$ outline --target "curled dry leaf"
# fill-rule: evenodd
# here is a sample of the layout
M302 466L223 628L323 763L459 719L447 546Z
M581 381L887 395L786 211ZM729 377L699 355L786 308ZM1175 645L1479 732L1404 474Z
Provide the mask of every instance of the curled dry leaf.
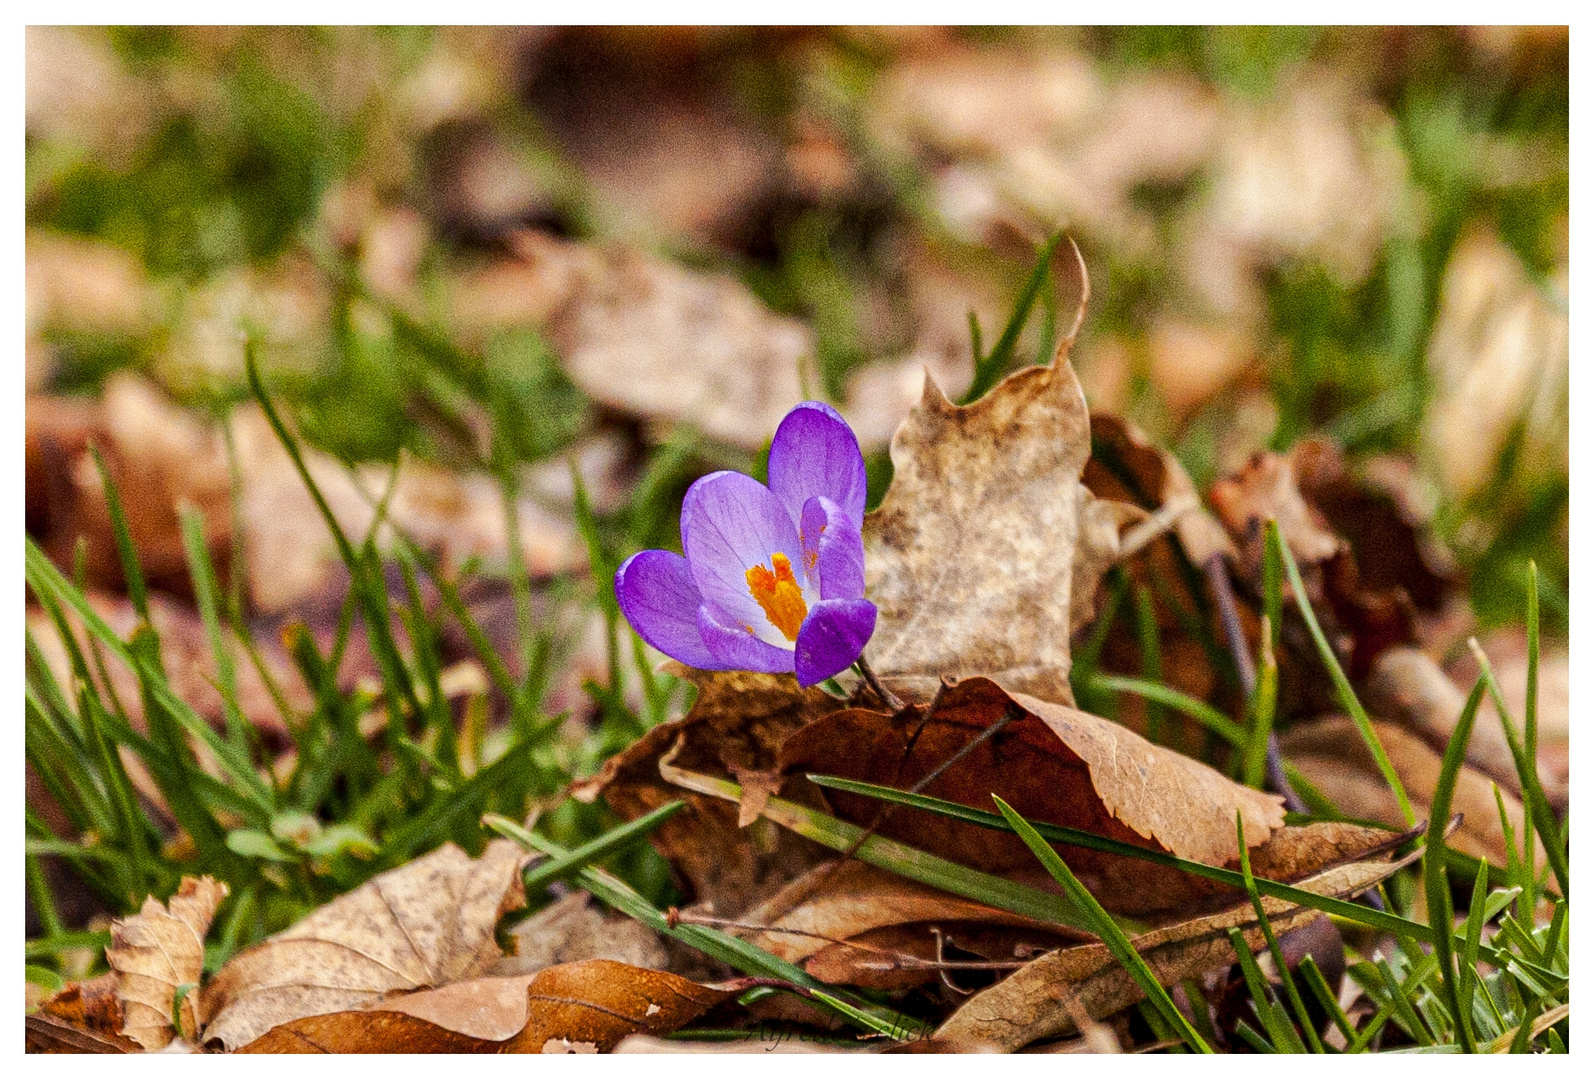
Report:
M148 1050L161 1050L177 1035L192 1039L199 1029L198 988L204 964L204 939L217 909L229 891L226 885L208 876L199 878L185 877L165 906L148 896L138 914L112 923L111 944L106 951L106 961L117 975L117 990L124 1016L121 1032ZM173 1032L174 1014L181 1020L181 1031ZM175 1004L182 993L180 1008Z
M1291 728L1281 736L1281 752L1347 816L1399 826L1402 820L1399 806L1351 720L1343 717L1328 717ZM1447 840L1450 847L1472 858L1487 858L1494 866L1505 867L1507 855L1490 777L1465 763L1458 776L1451 809L1464 816L1460 828ZM1425 816L1441 770L1441 755L1422 738L1395 724L1375 722L1373 726L1420 819ZM1505 790L1500 793L1520 849L1524 835L1524 806L1516 796ZM1535 842L1535 865L1543 866L1543 849Z
M1223 527L1202 505L1193 481L1173 453L1153 444L1139 427L1122 417L1098 412L1091 416L1092 455L1086 466L1082 481L1098 498L1128 500L1148 508L1176 514L1171 527L1191 564L1200 567L1216 554L1235 556L1235 547Z
M1011 1051L1043 1038L1073 1033L1077 1026L1065 997L1071 996L1094 1018L1103 1018L1141 999L1141 989L1102 943L1065 949L1042 956L1007 979L967 1000L936 1032L937 1039L986 1042ZM1235 960L1226 930L1240 927L1251 950L1264 948L1264 936L1252 905L1247 901L1212 915L1168 925L1131 938L1131 942L1164 987ZM1322 895L1343 898L1361 894L1422 854L1417 852L1397 862L1383 856L1336 865L1296 883L1300 888ZM1309 923L1319 916L1317 911L1265 896L1262 901L1276 935Z
M740 932L759 947L786 960L800 964L823 981L894 990L936 978L934 928L956 936L959 946L969 952L1005 951L1006 960L1014 957L1016 947L1029 946L1041 951L1080 937L1058 932L1060 928L961 898L860 862L824 862L773 897L742 915L741 923L766 929ZM1006 950L970 948L996 936L1004 939Z
M571 794L588 803L600 795L622 818L633 819L677 798L685 798L690 805L651 834L653 843L691 885L696 902L711 902L717 915L729 916L774 893L799 873L827 857L820 846L782 830L761 831L755 844L740 828L756 819L765 799L779 787L778 756L785 739L810 722L837 709L839 703L819 687L799 688L794 676L738 672L703 672L671 662L664 669L695 683L699 694L686 717L656 727L608 762L597 774L572 786ZM720 800L685 792L661 780L656 762L680 737L684 740L675 763L692 771L733 774L744 787L744 806L735 809Z
M499 917L525 903L519 871L525 856L509 841L494 840L476 860L451 843L400 868L386 872L228 962L203 991L204 1041L218 1041L229 1051L251 1041L272 1028L298 1018L356 1008L396 992L444 985L483 974L502 956L493 934Z
M1299 564L1310 568L1330 561L1345 548L1345 544L1329 527L1327 521L1302 497L1291 456L1260 450L1236 473L1215 482L1208 496L1220 520L1239 543L1245 575L1254 580L1260 579L1263 553L1263 526L1270 518L1277 521L1282 538Z
M863 523L868 591L880 612L868 654L874 670L914 698L928 700L943 676L985 675L1011 690L1072 706L1069 681L1072 583L1082 560L1081 540L1116 543L1120 537L1079 481L1090 452L1089 421L1083 393L1066 356L1048 366L1030 368L1011 375L975 404L955 407L928 376L920 403L899 428L892 441L893 483L883 503ZM1099 574L1112 559L1094 557L1083 560ZM1124 515L1109 513L1113 524L1123 524Z
M26 1017L26 1052L31 1053L131 1053L140 1051L140 1044L122 1033L124 1022L123 1002L119 992L119 976L115 971L84 981L70 984L42 1003L36 1012Z
M294 1019L276 1027L238 1050L243 1053L531 1053L558 1052L578 1052L581 1044L606 1052L630 1034L665 1035L729 997L735 991L703 986L671 974L600 959L553 966L531 975L471 979L382 1001L368 1007Z
M1285 823L1280 797L1238 785L1202 763L1152 743L1118 724L1062 705L1007 692L988 678L969 678L945 689L932 716L916 707L895 716L854 708L819 719L788 739L781 752L782 772L828 773L906 789L948 761L1016 705L1020 717L970 751L924 789L923 793L996 812L989 796L995 791L1029 819L1073 827L1217 866L1236 859L1235 815L1241 812L1249 847L1263 844ZM937 855L993 873L1038 875L1041 870L1020 838L900 807L881 828L882 833ZM1069 849L1071 864L1106 907L1128 914L1170 909L1213 890L1182 873L1115 856ZM879 808L875 801L830 790L825 794L843 818L867 825Z

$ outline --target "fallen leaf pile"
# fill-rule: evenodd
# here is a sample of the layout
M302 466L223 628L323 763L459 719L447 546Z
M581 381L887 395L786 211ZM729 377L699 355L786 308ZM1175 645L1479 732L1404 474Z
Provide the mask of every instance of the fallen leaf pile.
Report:
M867 655L891 702L860 681L847 702L786 676L670 668L699 688L688 714L652 729L570 793L632 819L679 798L688 804L650 837L688 893L684 919L710 919L823 982L900 994L954 986L950 956L970 959L988 985L953 1008L926 1047L1011 1049L1076 1033L1101 1042L1100 1023L1139 999L1140 990L1103 947L1074 926L1004 911L837 853L791 830L770 800L821 811L921 853L1049 893L1056 888L1019 838L910 807L884 813L873 799L815 786L807 777L826 773L992 810L997 795L1025 816L1213 866L1238 868L1237 818L1255 873L1333 897L1354 897L1395 872L1391 832L1350 823L1286 824L1281 796L1243 786L1193 757L1077 707L1070 677L1072 643L1107 615L1108 570L1119 565L1133 586L1187 566L1233 576L1240 633L1259 634L1262 522L1277 520L1325 623L1379 718L1374 727L1422 814L1462 692L1424 648L1454 580L1400 505L1349 473L1327 445L1306 443L1289 455L1259 455L1212 490L1210 516L1180 464L1122 419L1090 415L1066 354L1052 364L1015 373L973 406L952 406L928 375L922 400L893 438L894 486L865 524L871 593L882 613ZM165 908L156 901L113 931L114 998L73 987L30 1019L29 1038L42 1047L185 1044L241 1052L578 1052L611 1050L630 1036L660 1037L727 1001L732 991L662 971L680 962L647 930L610 926L576 893L520 927L526 957L505 956L494 933L500 917L523 906L520 850L498 839L476 860L451 845L376 878L201 978L202 940L221 887L189 880ZM1109 912L1151 924L1134 942L1165 985L1204 975L1234 959L1226 929L1240 927L1253 950L1264 940L1248 901L1231 887L1125 856L1059 844L1070 866ZM1284 755L1348 816L1401 824L1396 804L1348 719L1328 715L1283 731ZM1514 782L1502 740L1480 728L1457 786L1458 852L1506 861L1489 781ZM1360 574L1357 548L1336 531L1349 520L1388 539L1414 567L1408 580ZM1330 697L1300 624L1287 618L1280 655L1305 703ZM1152 624L1178 666L1196 663L1175 644L1181 630L1162 595ZM1316 912L1269 899L1266 908L1280 935L1312 922ZM732 802L687 776L734 780ZM811 1015L797 1002L764 1008L789 1021ZM1501 794L1520 836L1524 809L1511 789ZM1115 630L1103 640L1105 667L1124 649ZM1191 692L1212 695L1212 675Z
M1097 835L1147 858L1052 844L1222 1050L1240 1050L1231 930L1268 967L1264 927L1245 892L1176 863L1258 874L1342 901L1369 894L1416 859L1412 829L1287 584L1278 626L1266 614L1271 521L1299 569L1304 598L1420 819L1470 689L1486 660L1520 712L1530 684L1528 642L1489 593L1527 549L1558 551L1545 582L1565 618L1569 318L1564 28L965 32L946 28L31 29L27 32L26 533L122 638L154 630L170 691L229 739L245 735L264 783L317 763L297 729L349 704L353 748L366 737L383 773L403 740L380 744L381 724L422 729L412 747L468 779L555 717L529 769L538 795L494 810L584 838L678 802L685 805L596 865L647 894L658 919L628 916L589 869L528 889L531 854L497 838L376 861L311 911L286 892L305 855L319 882L338 869L223 812L230 844L254 835L285 859L261 867L259 884L180 874L195 848L155 767L122 750L136 811L150 817L170 896L118 896L115 920L73 874L82 823L42 764L28 766L30 872L71 879L56 922L105 934L109 946L52 953L49 996L30 965L29 1052L584 1053L727 1050L1119 1052L1148 1049L1142 990L1014 832L857 793L865 783ZM862 523L866 593L879 612L863 666L803 689L792 676L661 667L603 604L616 559L669 543L671 508L694 477L725 467L757 474L772 431L796 403L832 400L857 435L878 500ZM1507 717L1486 697L1450 805L1450 847L1500 869L1531 830ZM1548 636L1537 667L1537 780L1564 820L1570 797L1570 653ZM1390 938L1273 897L1261 901L1291 967L1308 954L1351 1002L1346 959ZM30 675L76 699L86 612L27 602ZM403 662L426 674L425 716L396 716L378 580L352 605L337 532L377 554ZM127 717L129 741L162 736L149 686L116 654L94 649L92 679ZM1276 688L1265 780L1244 739L1258 685ZM1098 266L1111 294L1098 325L1061 330ZM118 550L111 480L149 593L135 602ZM244 374L250 356L303 461L283 445ZM316 814L390 819L345 797L334 774ZM1429 84L1488 85L1488 120ZM215 745L191 729L197 766L227 785ZM1023 274L1055 231L1081 244ZM214 567L215 612L194 569L195 540ZM366 833L310 814L283 824ZM316 677L315 652L338 656L330 681Z

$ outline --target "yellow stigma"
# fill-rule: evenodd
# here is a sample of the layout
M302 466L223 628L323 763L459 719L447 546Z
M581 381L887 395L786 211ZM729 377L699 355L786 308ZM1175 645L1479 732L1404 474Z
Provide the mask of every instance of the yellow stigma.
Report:
M747 570L746 577L750 594L761 607L773 625L790 641L795 641L800 627L808 612L801 590L795 580L790 562L786 555L778 552L771 556L774 573L761 564Z

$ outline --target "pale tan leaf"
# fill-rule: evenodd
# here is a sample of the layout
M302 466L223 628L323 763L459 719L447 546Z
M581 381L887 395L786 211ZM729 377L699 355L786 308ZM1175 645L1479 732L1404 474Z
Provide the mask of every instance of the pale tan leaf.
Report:
M172 1041L175 1033L191 1038L200 1028L198 985L203 971L205 935L222 899L228 895L228 887L207 876L199 878L183 877L177 893L164 905L148 896L138 914L113 923L105 960L117 975L117 991L124 1017L120 1033L134 1039L147 1050L159 1050ZM179 1015L183 1030L174 1033L172 1025L178 991L186 986Z
M868 594L880 611L868 655L874 669L917 699L929 699L942 676L984 675L1011 689L1063 704L1074 703L1068 680L1072 577L1081 535L1081 474L1091 450L1085 399L1066 356L1049 366L1029 368L1010 376L973 405L955 407L928 376L920 403L899 428L892 441L893 483L882 505L864 521Z
M471 979L378 1002L366 1007L288 1020L240 1048L241 1053L555 1053L606 1052L629 1034L665 1035L729 997L734 990L702 986L678 976L606 960L590 960L551 967L531 975Z
M1141 999L1143 993L1130 975L1100 943L1061 950L1042 956L1005 980L968 1000L936 1031L936 1038L993 1043L1006 1050L1018 1049L1038 1039L1073 1033L1077 1029L1066 1000L1070 991L1092 1018L1103 1018ZM1133 937L1132 943L1164 987L1235 960L1226 930L1240 927L1250 949L1262 949L1265 938L1249 901L1218 913L1164 927ZM1326 896L1345 897L1360 894L1421 854L1416 853L1397 863L1382 858L1341 864L1296 883L1299 888ZM1262 902L1277 935L1311 921L1319 915L1316 911L1264 896Z
M519 872L525 856L509 841L496 840L475 861L451 843L400 868L384 873L228 962L204 990L205 1041L217 1040L230 1050L249 1042L272 1028L296 1018L357 1008L392 993L444 985L483 974L502 956L493 934L499 916L525 903Z
M1328 717L1292 728L1281 735L1281 751L1312 784L1331 798L1344 815L1400 826L1402 819L1399 806L1352 722L1345 717ZM1507 865L1506 849L1490 778L1465 763L1458 775L1451 811L1463 814L1462 826L1447 841L1452 848L1473 858L1484 857L1499 868ZM1375 721L1373 728L1420 817L1426 815L1441 770L1441 756L1424 739L1397 725ZM1517 797L1504 789L1501 795L1520 850L1524 839L1524 807ZM1535 865L1543 865L1543 848L1535 842Z

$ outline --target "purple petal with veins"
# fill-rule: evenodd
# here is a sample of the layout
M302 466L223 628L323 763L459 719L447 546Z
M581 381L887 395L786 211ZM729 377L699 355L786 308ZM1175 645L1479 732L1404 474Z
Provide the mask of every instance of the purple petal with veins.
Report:
M697 611L702 599L685 558L663 550L647 550L633 555L620 566L615 577L615 593L622 613L644 641L672 658L696 668L714 670L721 666L705 643L698 628Z
M811 686L846 669L859 658L874 629L877 613L874 604L862 599L822 600L813 606L798 635L794 657L794 668L801 686Z
M714 669L752 671L770 673L791 672L794 668L794 652L767 643L743 627L728 627L719 621L709 605L705 604L698 609L697 620L700 636L716 660Z
M683 547L697 586L720 626L754 628L758 636L772 644L787 644L750 592L746 571L757 565L769 565L774 552L784 553L799 576L804 573L803 555L794 521L769 489L746 475L723 470L696 481L685 495L681 520Z
M861 525L866 505L867 479L863 459L855 434L835 409L825 403L809 401L794 407L780 424L771 444L768 467L769 485L795 522L800 519L805 503L814 496L825 496L837 504L857 525Z
M819 595L824 600L861 598L864 593L864 552L860 528L835 502L823 496L814 496L804 504L799 531L810 581L818 580Z

